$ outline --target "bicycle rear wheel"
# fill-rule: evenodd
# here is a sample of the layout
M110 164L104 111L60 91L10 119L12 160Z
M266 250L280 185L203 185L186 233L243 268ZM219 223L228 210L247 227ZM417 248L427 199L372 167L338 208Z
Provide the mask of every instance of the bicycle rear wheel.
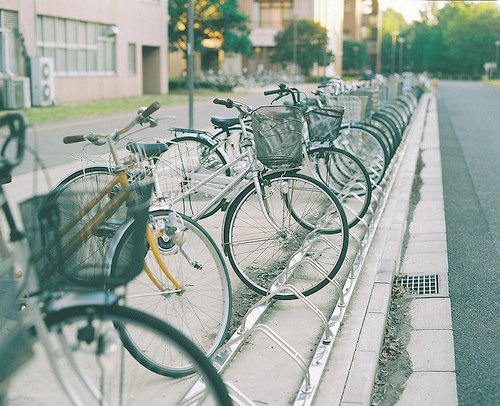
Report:
M225 340L231 317L232 294L230 280L224 260L216 244L204 228L189 217L169 211L155 211L150 213L149 225L155 233L159 233L157 242L161 257L168 270L180 284L179 288L174 287L161 268L151 250L145 249L145 271L122 288L116 289L115 293L122 294L126 305L153 315L180 330L202 350L207 356L211 356ZM156 373L168 376L183 376L192 373L192 366L185 359L179 359L174 362L156 366ZM129 255L141 255L137 250L120 249L128 243L126 234L120 241L117 252L123 252ZM113 261L111 274L129 261L127 257L116 256ZM137 352L142 351L142 347L131 338L126 348L135 347Z
M342 206L330 189L322 182L299 173L290 172L275 172L264 175L260 182L260 191L251 183L237 195L228 208L224 222L223 237L224 251L237 275L251 289L263 295L278 288L284 283L292 284L305 295L312 294L328 284L328 280L336 274L342 265L346 255L348 244L348 223ZM281 293L275 297L281 299L296 299L295 294ZM266 213L261 208L257 192L262 193ZM266 219L267 214L275 222L276 228ZM314 265L320 265L321 271Z
M186 394L197 379L201 376L206 386L206 404L217 404L228 405L232 404L226 388L215 368L198 348L176 329L151 315L121 306L87 305L69 307L47 314L45 320L54 352L50 354L62 366L65 380L75 392L81 404L107 404L111 405L134 404L150 404L159 399L173 405L182 403ZM15 400L22 397L25 403L50 404L64 404L68 402L53 380L44 379L40 374L42 365L38 364L36 369L37 377L29 382L30 390L28 394L25 389L27 382L22 383L20 378L29 378L29 373L13 381L10 396ZM174 358L187 358L194 367L195 373L190 377L182 380L162 377L152 372L154 365L163 364ZM133 352L126 344L130 337L141 344L142 352ZM81 377L84 375L93 391L89 391ZM26 399L31 394L37 398L30 401ZM68 368L68 363L72 364L78 368ZM146 370L142 364L151 364Z

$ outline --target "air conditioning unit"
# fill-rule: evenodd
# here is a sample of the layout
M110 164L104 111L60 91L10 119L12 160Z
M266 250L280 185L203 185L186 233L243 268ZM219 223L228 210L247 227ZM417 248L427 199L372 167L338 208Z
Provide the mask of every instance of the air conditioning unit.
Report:
M31 64L32 106L49 106L54 104L55 97L54 92L54 62L52 58L44 57L37 58L32 58Z
M30 87L30 79L27 77L12 77L14 78L9 78L4 81L3 92L3 104L4 108L9 109L13 109L28 108L31 106Z

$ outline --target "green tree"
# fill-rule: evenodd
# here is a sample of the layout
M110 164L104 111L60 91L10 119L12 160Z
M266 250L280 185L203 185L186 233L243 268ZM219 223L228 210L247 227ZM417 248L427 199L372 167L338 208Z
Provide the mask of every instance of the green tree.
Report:
M331 51L327 49L328 39L327 29L320 24L308 19L293 20L287 27L279 32L275 37L275 50L271 57L271 62L284 64L287 63L296 63L300 68L303 74L308 76L313 66L317 64L320 66L328 66L333 59L333 55Z
M382 44L381 46L382 70L387 73L392 73L393 70L397 70L398 52L398 45L396 41L397 37L405 37L405 31L410 27L401 13L399 13L394 10L389 8L384 12L382 22Z
M469 74L473 76L479 76L483 70L483 63L488 62L495 61L495 41L499 39L500 35L500 7L493 3L480 3L476 4L468 3L452 6L454 12L443 28L443 36L448 55L454 71L464 74ZM437 18L441 21L439 13Z
M430 4L427 10L421 14L421 21L414 23L405 33L411 47L408 53L413 71L427 71L437 74L464 74L478 77L482 72L484 62L490 62L495 60L495 41L500 38L500 7L495 3L450 2L440 10Z
M348 71L352 70L357 71L362 71L365 67L368 61L368 56L366 52L366 48L364 44L360 42L349 40L343 40L343 67L344 71Z
M237 0L198 0L194 2L194 49L198 51L203 52L207 43L224 51L251 55L252 51L252 45L249 36L248 17L239 10ZM187 24L188 2L184 0L169 0L168 4L169 18L168 30L169 34L169 46L171 51L182 51L186 56L187 50Z

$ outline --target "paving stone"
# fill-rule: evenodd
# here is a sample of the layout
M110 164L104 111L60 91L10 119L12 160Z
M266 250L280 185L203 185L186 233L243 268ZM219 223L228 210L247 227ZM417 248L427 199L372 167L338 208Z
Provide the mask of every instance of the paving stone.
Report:
M410 356L412 363L412 368L414 372L455 372L454 348L453 335L451 330L414 330L411 335L407 350Z
M446 252L438 252L434 253L406 253L404 259L401 269L401 273L410 275L423 274L434 274L447 272L448 268L448 258Z
M367 351L357 351L354 357L344 391L344 395L342 399L342 403L360 403L366 405L370 404L372 389L378 363L378 353Z
M431 240L433 239L425 240L424 238L420 239L410 238L407 245L405 253L407 254L434 253L443 253L447 252L447 242L444 240ZM429 236L435 236L435 234L429 234Z
M446 225L444 220L440 221L439 220L427 221L423 220L425 221L413 222L410 225L410 234L431 233L446 233Z
M412 301L410 306L411 318L411 325L415 330L434 329L452 329L452 321L450 305L450 298L417 298Z
M451 372L414 372L410 377L402 394L395 406L454 406L458 405L458 399L457 394L455 373Z

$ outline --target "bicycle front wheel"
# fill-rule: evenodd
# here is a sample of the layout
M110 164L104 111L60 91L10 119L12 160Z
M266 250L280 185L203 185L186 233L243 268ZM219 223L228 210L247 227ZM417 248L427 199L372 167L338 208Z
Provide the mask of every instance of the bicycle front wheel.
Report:
M107 404L111 405L132 404L149 404L156 399L168 399L168 404L187 404L185 396L195 381L201 377L205 385L208 404L232 405L231 401L225 386L213 365L195 345L176 329L151 315L130 308L113 305L83 305L65 308L48 314L45 319L55 351L50 356L69 363L73 367L64 369L64 378L76 393L81 404ZM195 372L189 379L176 380L160 377L152 371L152 367L147 369L141 364L162 365L178 358L189 359ZM50 381L36 379L45 383L45 388L34 388L39 382L30 382L32 393L36 393L38 403L48 394L51 404L58 403L56 391L50 391ZM139 353L132 351L128 346L124 346L132 335L142 349ZM68 402L63 400L59 404Z
M115 293L123 294L126 305L153 315L180 330L201 349L207 356L211 356L225 340L231 317L232 294L229 276L224 260L216 244L204 228L197 222L186 216L169 211L155 211L150 213L149 226L158 237L156 241L162 261L179 286L175 286L149 248L145 246L145 271ZM155 372L169 376L182 376L193 372L188 359L179 358L169 363L156 365ZM122 264L127 264L127 258L116 258L113 262L111 273L118 272ZM127 348L135 347L137 352L143 350L139 342L134 341L135 336L130 338ZM136 250L123 250L118 247L116 252L127 252L133 255L142 255ZM121 239L121 244L127 244L127 236Z
M219 149L216 142L200 136L192 135L182 135L168 141L169 149L161 155L156 164L156 169L159 187L156 191L162 199L173 204L173 208L178 212L193 216L200 212L210 201L214 197L221 191L224 186L218 183L216 179L201 186L198 185L209 176L227 163L227 159ZM209 217L220 209L222 202L218 202L211 207L207 211L201 218ZM230 170L223 171L222 176L230 176Z
M344 207L348 222L349 227L353 227L365 216L371 202L372 189L371 180L366 169L360 160L348 152L334 147L316 147L307 151L310 161L320 180L324 182L335 194L339 199Z
M228 208L224 222L223 237L224 251L237 275L248 287L262 295L279 288L284 283L293 285L304 295L312 294L322 288L338 272L345 258L348 245L348 225L346 216L339 201L328 187L320 181L296 172L290 171L265 174L260 181L258 191L252 183L241 191ZM297 296L292 293L277 293L276 299L293 299Z

